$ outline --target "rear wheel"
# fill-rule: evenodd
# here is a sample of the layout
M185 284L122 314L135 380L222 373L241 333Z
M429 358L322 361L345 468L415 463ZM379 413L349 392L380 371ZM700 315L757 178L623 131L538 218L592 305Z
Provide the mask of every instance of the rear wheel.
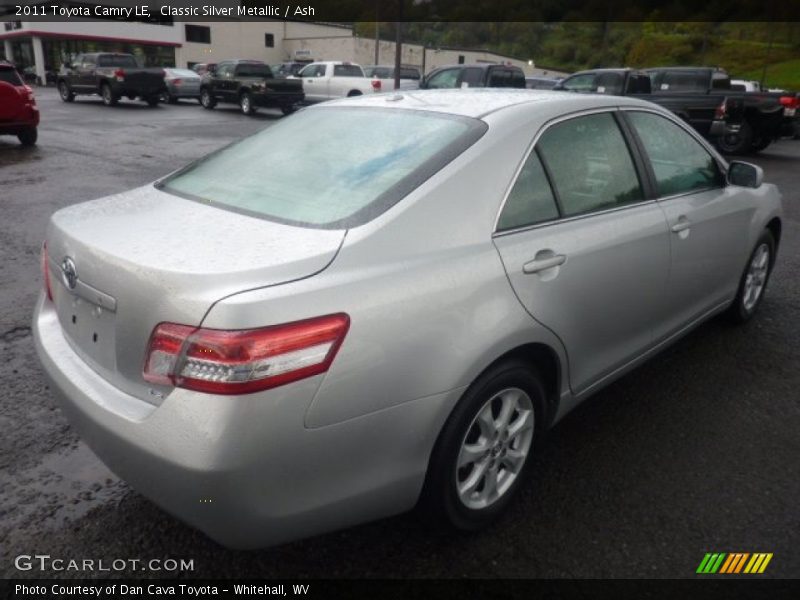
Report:
M213 109L216 105L216 100L211 94L209 89L205 88L201 90L200 100L199 98L200 103L204 108L209 110Z
M31 128L21 131L17 136L21 144L26 147L35 145L37 141L38 136L38 132L36 128Z
M283 114L283 115L287 115L291 114L296 111L296 107L293 105L284 105L280 107L280 109Z
M253 103L252 95L248 92L243 92L240 96L240 109L243 115L251 115L255 113L256 109Z
M734 322L743 323L751 319L763 299L774 262L775 252L775 241L770 231L766 230L762 233L750 257L740 280L737 296L728 311L728 315Z
M155 107L159 104L160 100L159 96L150 96L145 98L146 103L151 107Z
M119 99L113 92L110 85L106 83L104 83L101 88L101 95L103 102L106 106L115 106L118 102Z
M74 102L75 95L70 89L66 81L63 80L59 82L58 87L60 98L65 102Z
M363 93L357 90L352 90L346 95L349 97L359 96Z
M753 130L751 126L747 121L743 121L738 132L726 134L717 139L717 145L720 151L724 153L733 155L744 154L752 150Z
M509 360L496 365L476 380L459 402L442 430L432 456L420 506L436 523L467 531L480 529L490 524L506 509L529 470L535 437L543 432L545 392L538 374L526 364L517 360Z

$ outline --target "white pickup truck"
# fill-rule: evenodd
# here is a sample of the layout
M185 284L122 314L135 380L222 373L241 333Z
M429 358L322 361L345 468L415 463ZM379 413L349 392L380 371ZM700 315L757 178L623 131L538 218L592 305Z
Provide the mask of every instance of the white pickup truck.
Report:
M367 94L380 91L364 73L361 66L352 63L336 61L310 63L294 77L302 80L306 102L319 102L337 98Z

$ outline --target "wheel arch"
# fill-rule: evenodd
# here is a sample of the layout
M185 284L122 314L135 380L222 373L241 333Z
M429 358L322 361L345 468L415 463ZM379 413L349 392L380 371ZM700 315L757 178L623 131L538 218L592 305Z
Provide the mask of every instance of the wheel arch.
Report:
M779 248L782 231L782 223L779 217L774 217L766 224L766 229L770 231L775 241L775 251L777 252L778 248Z

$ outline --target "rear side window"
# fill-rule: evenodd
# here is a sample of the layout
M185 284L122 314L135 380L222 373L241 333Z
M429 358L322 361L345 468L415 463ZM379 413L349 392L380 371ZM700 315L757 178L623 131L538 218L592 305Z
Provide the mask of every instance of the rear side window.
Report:
M483 135L488 126L477 119L409 110L343 107L329 107L303 111L201 160L158 184L159 188L186 197L248 214L294 225L322 228L345 228L363 224L382 213L443 167Z
M483 69L469 67L462 70L461 85L463 87L481 87L482 83Z
M613 208L643 200L644 196L628 147L612 114L603 113L575 118L552 126L541 137L537 145L541 155L551 175L564 215L569 216Z
M419 70L414 68L401 68L400 74L401 78L406 79L417 80L421 79Z
M21 86L23 83L15 69L11 68L0 68L0 81L4 82L9 83L15 86Z
M555 199L538 155L535 151L530 153L517 178L507 198L497 225L497 231L503 231L528 226L558 218L559 214Z
M595 80L595 92L600 93L614 95L619 95L622 93L623 89L624 76L618 72L606 72L598 74Z
M706 72L694 71L665 71L659 76L657 86L655 91L681 92L686 91L707 91L709 84L708 74Z
M270 69L266 64L257 64L243 63L236 66L235 72L238 77L256 77L267 78L272 76Z
M506 87L511 87L511 72L506 69L492 69L490 72L489 79L487 83L487 87L501 88Z
M336 77L340 76L355 77L363 77L364 75L362 70L360 66L354 65L334 65L333 76Z
M640 139L649 158L655 177L659 197L689 193L700 190L724 186L724 177L713 157L689 134L676 124L661 116L650 113L638 112L629 112L629 119Z
M97 62L99 67L122 67L135 68L138 66L134 57L125 55L100 55Z

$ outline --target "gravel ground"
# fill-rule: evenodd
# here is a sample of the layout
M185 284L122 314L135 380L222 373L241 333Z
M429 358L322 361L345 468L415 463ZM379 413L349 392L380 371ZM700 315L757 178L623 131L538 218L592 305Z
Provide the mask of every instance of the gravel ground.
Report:
M195 568L183 577L691 577L706 551L774 552L767 577L800 577L800 412L797 401L800 384L800 142L780 141L752 160L764 167L766 178L782 187L787 211L779 261L758 318L740 329L715 319L585 403L553 430L535 464L534 477L506 518L489 531L470 536L430 532L410 514L268 550L244 552L225 550L148 502L109 472L76 436L55 403L34 353L30 329L31 312L40 286L38 255L48 216L60 207L138 186L280 118L278 111L262 111L254 118L243 117L230 107L208 112L191 103L148 109L144 104L125 102L113 110L90 98L63 105L53 90L37 91L43 120L37 149L21 150L13 138L0 138L0 353L0 531L0 576L86 576L75 572L19 572L13 565L17 554L44 554L66 558L193 559ZM165 573L137 572L136 576L159 576Z

